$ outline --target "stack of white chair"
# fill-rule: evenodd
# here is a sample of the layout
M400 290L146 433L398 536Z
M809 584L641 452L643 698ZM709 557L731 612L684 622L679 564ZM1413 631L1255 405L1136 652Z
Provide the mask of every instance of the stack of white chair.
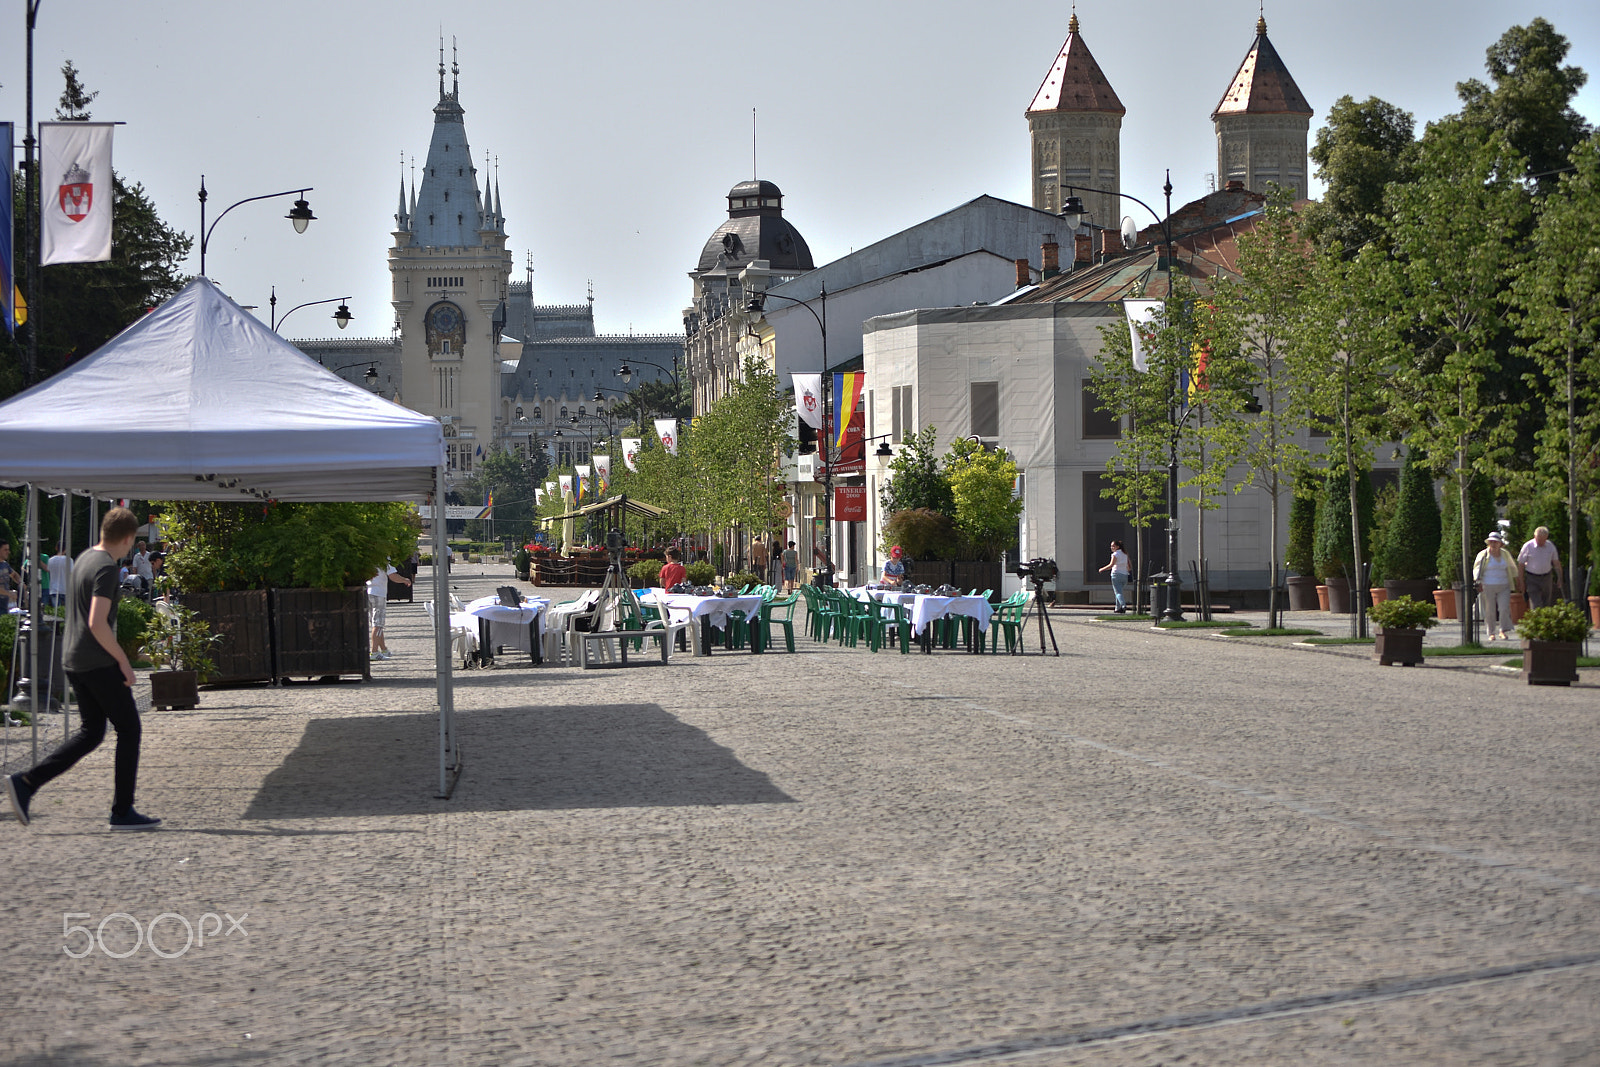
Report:
M449 630L452 647L452 659L464 666L469 665L478 650L477 621L474 617L464 611L452 611L449 616ZM431 621L437 626L434 601L430 600L425 603L426 612ZM452 596L453 607L460 603Z

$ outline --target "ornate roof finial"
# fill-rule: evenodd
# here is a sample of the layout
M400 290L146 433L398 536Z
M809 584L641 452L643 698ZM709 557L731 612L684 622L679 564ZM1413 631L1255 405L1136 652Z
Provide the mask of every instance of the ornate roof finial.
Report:
M1258 7L1258 20L1256 30L1258 36L1264 36L1267 31L1264 15L1264 0L1259 0Z
M439 90L441 98L445 95L444 80L445 71L442 27L441 25L439 39L439 63L438 67L439 83Z
M1069 34L1076 35L1079 31L1079 23L1076 14L1076 5L1075 0L1073 1L1071 16L1069 20Z

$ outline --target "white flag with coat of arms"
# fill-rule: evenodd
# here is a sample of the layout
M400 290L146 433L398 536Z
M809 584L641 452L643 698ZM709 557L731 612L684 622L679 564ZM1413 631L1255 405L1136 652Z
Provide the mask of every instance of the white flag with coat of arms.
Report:
M1158 329L1162 325L1164 301L1158 300L1129 300L1123 301L1129 324L1132 346L1132 360L1134 368L1140 372L1148 372L1148 357L1144 347L1145 339L1141 326L1147 324Z
M636 459L644 440L637 438L622 438L624 464L628 470L637 472Z
M678 452L678 423L676 419L655 419L655 430L662 441L663 446L669 454L676 456Z
M791 374L794 386L796 410L799 416L806 424L820 431L823 425L822 398L822 375L818 374Z
M112 123L44 122L39 124L41 196L41 266L77 262L102 262L111 259L113 195L112 158Z

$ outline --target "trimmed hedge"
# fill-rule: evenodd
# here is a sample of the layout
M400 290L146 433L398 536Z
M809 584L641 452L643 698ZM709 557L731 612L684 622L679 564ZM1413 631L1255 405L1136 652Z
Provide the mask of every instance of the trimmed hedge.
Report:
M1354 544L1352 537L1349 487L1345 470L1342 466L1329 469L1325 478L1322 496L1318 502L1314 540L1314 559L1316 576L1325 581L1331 578L1353 579ZM1363 560L1371 560L1370 542L1375 506L1375 493L1366 472L1359 472L1356 481L1356 491Z
M1461 536L1459 490L1455 478L1451 477L1446 483L1442 506L1442 534L1437 556L1437 574L1441 588L1448 588L1461 581ZM1484 538L1495 527L1496 513L1495 488L1483 474L1475 474L1469 484L1469 516L1472 531L1471 554L1474 558L1482 548ZM1511 551L1514 558L1516 549Z
M1394 580L1425 580L1436 575L1442 534L1442 520L1431 473L1417 461L1415 450L1408 450L1399 485L1399 496L1394 515L1383 534L1384 578Z
M1299 479L1290 505L1287 548L1285 562L1286 569L1290 574L1308 576L1315 573L1314 552L1314 536L1317 505L1313 477L1307 473Z

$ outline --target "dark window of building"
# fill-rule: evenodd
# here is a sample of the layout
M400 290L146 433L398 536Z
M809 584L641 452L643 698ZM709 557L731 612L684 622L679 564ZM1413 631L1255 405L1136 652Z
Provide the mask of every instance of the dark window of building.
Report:
M993 439L998 437L999 421L999 390L997 382L973 382L970 386L971 420L971 433L981 438Z
M1092 383L1084 380L1081 391L1083 415L1083 431L1082 435L1084 439L1116 439L1121 437L1121 419L1117 415L1100 410L1101 400L1093 390Z

